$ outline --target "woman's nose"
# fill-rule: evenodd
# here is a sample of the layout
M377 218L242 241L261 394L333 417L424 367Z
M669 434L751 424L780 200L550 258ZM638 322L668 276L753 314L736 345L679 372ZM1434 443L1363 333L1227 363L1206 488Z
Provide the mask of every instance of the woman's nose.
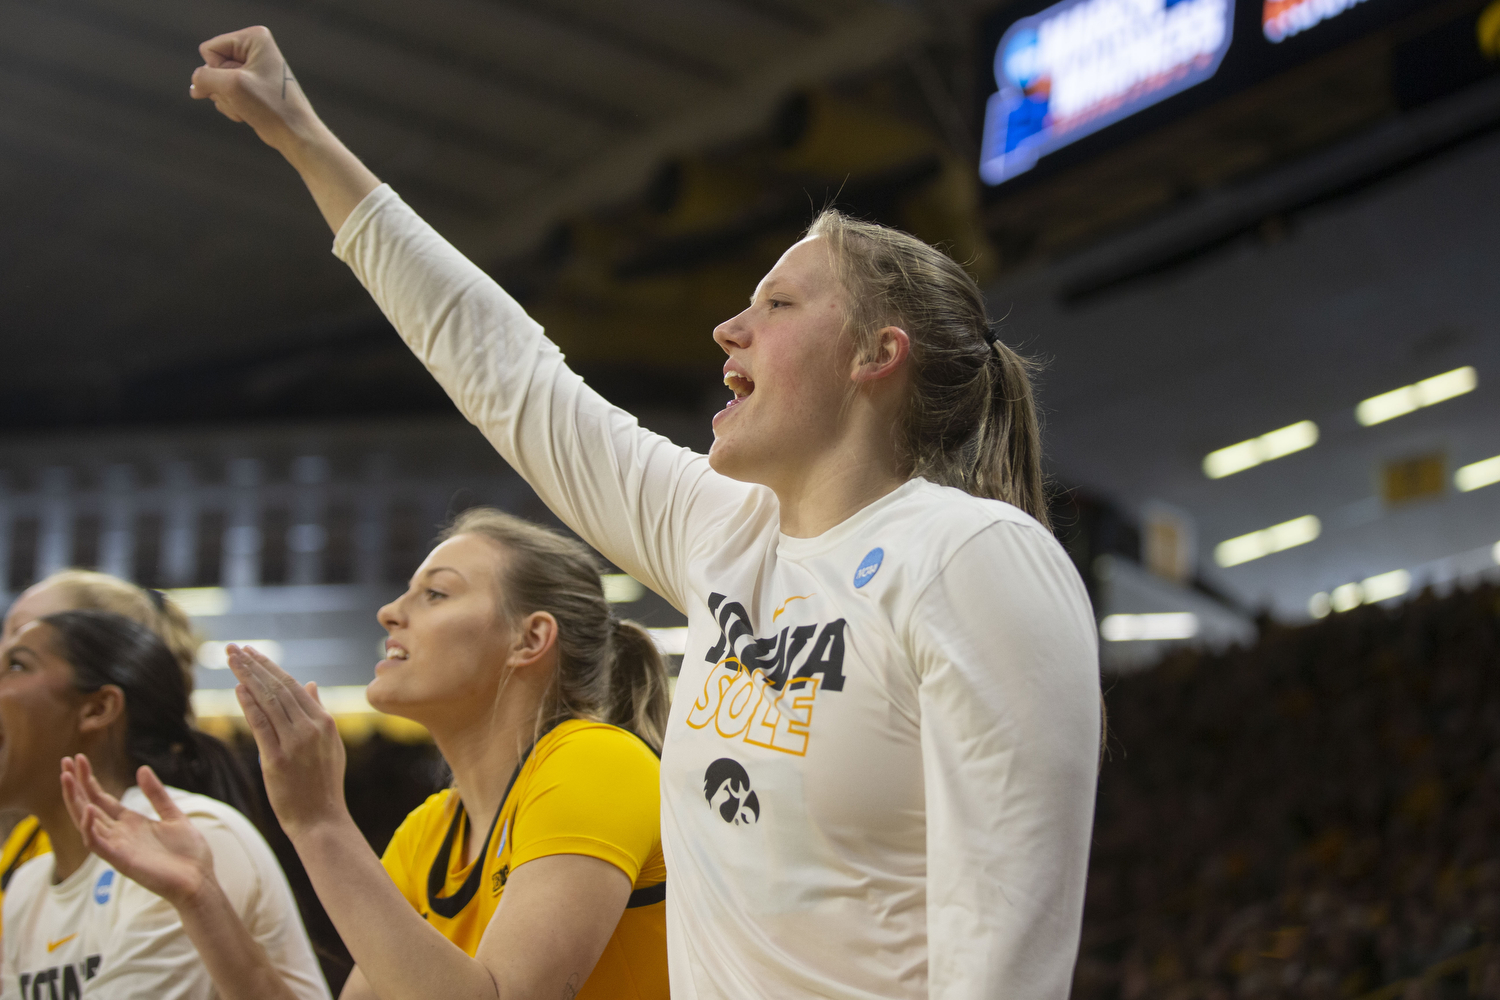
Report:
M381 607L377 613L377 621L384 627L388 629L400 624L402 619L401 610L401 597Z
M748 338L748 331L745 320L747 310L718 325L713 332L713 339L727 352L731 347L740 348L747 346Z

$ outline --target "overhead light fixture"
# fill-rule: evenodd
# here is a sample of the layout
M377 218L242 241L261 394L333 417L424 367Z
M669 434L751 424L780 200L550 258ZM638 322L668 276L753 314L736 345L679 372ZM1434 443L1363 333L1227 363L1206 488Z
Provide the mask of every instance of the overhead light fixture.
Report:
M1500 482L1500 455L1492 458L1473 463L1459 468L1455 474L1455 486L1460 491L1467 492Z
M1227 568L1313 541L1321 533L1321 524L1318 518L1312 515L1306 515L1255 532L1229 539L1218 544L1215 549L1215 560L1219 566Z
M1365 603L1376 603L1403 595L1411 589L1411 575L1406 569L1398 569L1367 578L1361 582L1361 587Z
M198 646L197 657L198 665L211 670L229 670L227 647L231 643L244 647L251 647L273 661L280 663L282 656L282 646L278 641L267 639L242 639L227 641L205 641Z
M1335 588L1330 592L1315 593L1309 600L1308 607L1309 614L1315 618L1324 618L1331 612L1346 612L1364 604L1372 604L1404 595L1411 589L1412 575L1407 569L1398 569L1369 577L1357 583L1351 582Z
M171 589L163 591L166 597L178 606L188 617L214 617L227 614L231 606L231 599L228 591L221 587L195 587Z
M1187 612L1173 613L1117 614L1106 616L1100 624L1100 635L1107 641L1181 640L1191 638L1198 633L1198 621L1196 615Z
M1308 419L1210 453L1203 459L1203 470L1210 479L1219 479L1307 448L1316 443L1319 436L1318 426Z
M1367 399L1358 404L1355 411L1357 421L1366 427L1377 424L1470 392L1477 387L1477 371L1471 366L1465 366Z
M601 578L604 594L608 603L632 603L641 599L645 592L644 586L638 581L627 574L603 574Z

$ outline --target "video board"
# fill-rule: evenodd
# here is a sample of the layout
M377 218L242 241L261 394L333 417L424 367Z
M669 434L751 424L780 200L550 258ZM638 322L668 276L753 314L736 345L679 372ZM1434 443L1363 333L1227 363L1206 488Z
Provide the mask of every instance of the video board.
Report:
M1315 27L1322 22L1336 17L1366 0L1263 0L1262 24L1264 37L1272 43L1277 43Z
M984 23L986 83L978 174L991 187L1032 172L1043 162L1075 162L1123 137L1157 125L1179 113L1204 106L1412 13L1431 0L1063 0L1044 6L1023 0L995 11Z
M983 180L994 185L1032 168L1042 156L1210 78L1217 70L1232 40L1234 0L1064 0L1034 16L1020 19L1005 33L994 55L994 77L999 88L986 105L980 171Z

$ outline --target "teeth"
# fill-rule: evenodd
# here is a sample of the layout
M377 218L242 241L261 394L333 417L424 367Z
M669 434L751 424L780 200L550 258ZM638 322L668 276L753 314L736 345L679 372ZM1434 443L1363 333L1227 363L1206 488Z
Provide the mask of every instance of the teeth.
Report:
M729 373L724 376L724 384L738 395L743 395L747 394L752 390L754 385L753 380L736 373Z
M406 650L399 648L394 648L388 651L388 658L404 660L408 659L408 653Z

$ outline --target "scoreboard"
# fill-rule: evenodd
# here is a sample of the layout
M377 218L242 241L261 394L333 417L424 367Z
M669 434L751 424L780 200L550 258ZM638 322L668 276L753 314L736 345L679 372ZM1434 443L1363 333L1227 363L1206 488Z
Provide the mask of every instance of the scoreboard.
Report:
M997 10L984 23L986 84L978 172L985 184L996 186L1059 161L1073 163L1118 141L1210 104L1433 5L1431 0L1063 0L1044 6L1023 1Z

